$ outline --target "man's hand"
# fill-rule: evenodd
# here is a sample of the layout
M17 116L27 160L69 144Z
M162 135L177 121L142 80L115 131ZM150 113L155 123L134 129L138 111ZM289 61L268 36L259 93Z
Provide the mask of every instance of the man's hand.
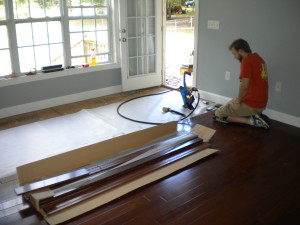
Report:
M237 98L232 99L232 102L238 104L240 104L241 103L243 98L247 95L250 83L250 79L248 78L242 78L240 84L239 90L239 94Z
M231 100L232 103L239 104L241 103L241 99L239 98L235 98Z

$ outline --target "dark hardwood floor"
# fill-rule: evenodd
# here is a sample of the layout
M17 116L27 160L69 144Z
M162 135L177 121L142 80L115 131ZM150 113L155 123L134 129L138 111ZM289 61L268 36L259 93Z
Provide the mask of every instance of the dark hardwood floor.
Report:
M192 124L200 124L217 130L210 142L213 148L220 149L219 153L199 161L180 171L165 178L141 188L107 204L71 220L63 224L131 224L175 224L184 225L189 224L222 225L291 225L300 224L300 149L298 141L300 137L300 129L277 121L272 121L272 126L270 131L259 128L253 128L245 125L233 124L223 124L212 121L212 111L191 119ZM14 194L13 189L18 182L12 178L0 183L0 224L47 224L33 208Z

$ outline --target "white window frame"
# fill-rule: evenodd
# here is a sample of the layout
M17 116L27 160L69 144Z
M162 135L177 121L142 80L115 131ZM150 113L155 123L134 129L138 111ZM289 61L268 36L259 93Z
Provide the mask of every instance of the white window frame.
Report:
M29 21L27 22L35 21L46 21L57 20L57 18L50 18L34 19L30 18L26 19L13 19L12 16L14 12L13 9L13 0L5 0L6 11L6 15L7 19L4 21L0 21L0 25L6 25L7 27L9 39L9 47L12 65L11 65L13 73L20 77L14 78L10 78L10 75L0 77L6 79L0 79L0 87L23 83L32 82L32 81L48 79L65 76L67 76L105 70L109 69L120 68L120 52L119 39L118 35L119 33L118 29L119 25L118 16L117 0L109 0L111 1L109 9L109 23L111 26L109 31L110 35L110 46L111 62L97 65L98 66L84 68L66 69L62 71L55 72L49 73L41 73L39 72L35 75L31 76L27 76L23 73L20 72L20 65L19 61L17 41L16 32L16 24L19 22ZM69 21L67 17L67 6L66 0L60 0L61 4L61 19L60 19L62 26L62 33L64 53L64 68L71 64L71 58L69 29Z

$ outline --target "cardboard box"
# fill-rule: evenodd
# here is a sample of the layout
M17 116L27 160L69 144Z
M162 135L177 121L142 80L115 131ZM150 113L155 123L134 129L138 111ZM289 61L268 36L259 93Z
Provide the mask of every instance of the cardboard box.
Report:
M127 183L111 189L102 194L100 194L79 204L70 207L60 212L44 218L50 224L57 224L68 220L74 217L82 214L107 203L126 194L143 186L153 182L169 175L205 157L217 152L218 150L208 148L192 155L177 161L167 166L161 168L157 170L139 178Z
M18 167L17 170L21 185L37 181L41 179L59 175L60 174L86 166L96 161L99 161L130 149L136 148L170 135L177 133L177 122L171 122L165 124L118 137L88 146L45 159ZM25 194L34 207L43 215L45 220L50 224L57 224L68 220L102 205L136 189L166 176L218 151L214 149L206 149L201 151L156 170L146 175L113 188L89 199L48 216L39 208L39 202L43 199L51 197L55 194L49 188L45 188Z

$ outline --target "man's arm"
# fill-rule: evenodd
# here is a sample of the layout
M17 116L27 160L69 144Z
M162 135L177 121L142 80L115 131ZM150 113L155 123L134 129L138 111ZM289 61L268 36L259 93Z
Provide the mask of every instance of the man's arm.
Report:
M233 99L232 102L235 103L241 103L243 98L245 97L248 92L249 88L250 80L249 78L242 78L240 83L239 92L239 93L238 97Z

